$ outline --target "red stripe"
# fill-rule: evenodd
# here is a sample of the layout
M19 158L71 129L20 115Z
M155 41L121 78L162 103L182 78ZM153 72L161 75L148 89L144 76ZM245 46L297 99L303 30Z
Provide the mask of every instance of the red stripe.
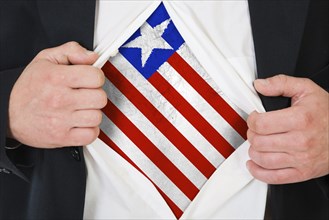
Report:
M247 124L243 118L238 114L236 112L216 91L212 89L212 88L182 57L179 54L175 53L166 61L189 83L210 105L232 126L244 139L247 139L246 133L248 128L247 129Z
M109 100L107 104L103 109L103 111L107 116L135 145L156 165L191 201L195 197L199 190L163 153L132 123L113 103Z
M175 146L205 177L209 178L216 169L191 143L159 112L129 81L110 63L108 62L104 65L103 70L107 78L124 94L155 127Z
M169 84L157 71L147 80L176 108L205 138L226 158L229 157L231 153L233 153L235 149L210 125L208 121L207 121L174 89L171 84Z
M150 180L157 189L173 212L177 219L178 219L182 216L183 212L158 186L136 165L117 145L101 130L99 136L100 139L115 151L127 161L140 172Z

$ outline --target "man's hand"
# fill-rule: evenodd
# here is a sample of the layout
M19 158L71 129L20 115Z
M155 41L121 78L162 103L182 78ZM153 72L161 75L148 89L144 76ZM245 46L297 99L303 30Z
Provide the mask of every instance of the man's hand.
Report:
M328 105L329 97L327 92L308 79L290 77L283 75L279 75L274 77L263 80L256 80L254 84L257 91L266 96L282 96L291 97L292 100L291 107L281 110L264 113L259 113L253 112L249 117L247 121L249 129L247 135L251 146L249 152L251 160L247 162L247 166L252 175L256 178L270 184L279 184L299 182L326 175L329 173L329 169L328 118Z
M15 84L10 95L9 108L9 132L11 136L22 143L35 147L50 148L65 146L77 146L89 144L96 139L99 133L99 126L102 116L101 109L107 104L107 97L105 93L101 88L104 83L104 74L100 69L90 66L99 58L97 54L86 50L77 43L73 42L69 42L61 46L41 51L25 69Z

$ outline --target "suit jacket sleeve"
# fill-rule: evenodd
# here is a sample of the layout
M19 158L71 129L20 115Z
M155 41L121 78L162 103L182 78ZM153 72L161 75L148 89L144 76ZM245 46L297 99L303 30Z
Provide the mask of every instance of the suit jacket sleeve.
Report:
M6 172L12 172L21 177L24 178L24 176L15 166L11 161L7 154L6 149L6 137L8 125L8 111L9 97L13 86L19 76L23 70L23 68L17 68L13 69L0 71L0 107L0 122L1 120L0 129L0 167L2 170L6 169Z

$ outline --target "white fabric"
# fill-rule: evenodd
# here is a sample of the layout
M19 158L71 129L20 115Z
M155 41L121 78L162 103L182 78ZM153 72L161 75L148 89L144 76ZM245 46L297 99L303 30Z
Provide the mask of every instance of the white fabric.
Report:
M255 61L249 17L247 1L242 1L164 1L165 7L177 28L199 61L225 94L238 106L249 114L252 110L264 111L260 101L252 86L256 74ZM143 175L101 141L98 139L84 149L88 173L84 218L89 219L174 219L175 216L151 182ZM249 143L246 141L224 162L203 187L197 196L186 210L181 219L262 219L264 214L267 185L254 179L247 170L245 164L248 159L248 153ZM152 13L160 3L160 1L100 1L99 3L95 34L95 50L102 55L95 65L99 67L111 56L115 55L117 50L145 21Z

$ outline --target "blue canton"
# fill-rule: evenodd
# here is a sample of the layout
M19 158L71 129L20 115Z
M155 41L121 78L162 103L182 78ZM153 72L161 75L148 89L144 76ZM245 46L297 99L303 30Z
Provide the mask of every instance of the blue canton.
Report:
M167 61L170 56L175 53L184 42L183 38L179 33L172 21L171 20L161 36L172 48L166 49L162 49L154 48L148 58L146 62L143 66L141 56L142 58L142 49L138 48L120 47L119 51L139 72L147 79L151 77L153 73L155 73L163 63ZM162 2L154 12L147 20L148 25L154 28L169 19L170 17ZM122 45L125 45L133 41L137 38L141 36L141 29L139 29Z

